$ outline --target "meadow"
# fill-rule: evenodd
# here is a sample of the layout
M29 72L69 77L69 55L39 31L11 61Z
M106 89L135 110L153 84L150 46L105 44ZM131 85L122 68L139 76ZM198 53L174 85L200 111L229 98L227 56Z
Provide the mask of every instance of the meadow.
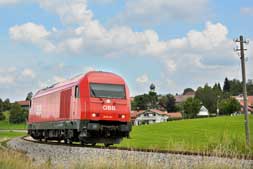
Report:
M248 155L253 156L253 147L247 147L245 143L244 121L244 117L243 115L237 116L229 117L231 116L208 118L203 118L187 120L174 121L170 121L166 123L161 123L149 125L134 126L131 134L130 139L124 139L122 143L118 147L141 148L159 150L185 151L196 152L202 152L210 153L218 155L222 154L223 155L229 154L234 156L241 155ZM251 133L253 132L253 117L251 114L250 119L250 123ZM253 134L251 134L251 141L251 145L253 145Z

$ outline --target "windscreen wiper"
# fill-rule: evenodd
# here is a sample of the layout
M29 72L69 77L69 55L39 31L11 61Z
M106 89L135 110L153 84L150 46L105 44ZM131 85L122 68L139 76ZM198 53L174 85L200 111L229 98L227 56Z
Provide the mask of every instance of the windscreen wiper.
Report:
M96 95L95 91L91 88L91 91L94 97L96 97Z

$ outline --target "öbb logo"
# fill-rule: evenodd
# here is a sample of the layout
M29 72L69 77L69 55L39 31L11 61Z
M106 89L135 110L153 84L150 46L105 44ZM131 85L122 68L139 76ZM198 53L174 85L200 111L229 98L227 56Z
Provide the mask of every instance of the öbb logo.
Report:
M111 111L115 111L116 109L116 107L114 106L108 105L104 105L103 108L103 110Z

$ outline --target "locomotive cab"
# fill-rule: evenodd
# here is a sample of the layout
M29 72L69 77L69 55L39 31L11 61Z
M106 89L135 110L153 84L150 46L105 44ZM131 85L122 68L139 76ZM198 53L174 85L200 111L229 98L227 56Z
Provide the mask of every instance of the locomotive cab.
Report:
M130 107L128 93L128 89L125 83L122 79L118 77L114 78L109 81L97 81L91 80L91 82L88 82L89 105L89 109L87 117L89 121L86 128L83 129L82 135L87 137L83 137L83 141L88 140L92 143L92 140L97 143L99 142L103 142L107 144L112 144L119 143L122 137L128 137L131 130L130 117ZM95 140L91 138L100 138Z

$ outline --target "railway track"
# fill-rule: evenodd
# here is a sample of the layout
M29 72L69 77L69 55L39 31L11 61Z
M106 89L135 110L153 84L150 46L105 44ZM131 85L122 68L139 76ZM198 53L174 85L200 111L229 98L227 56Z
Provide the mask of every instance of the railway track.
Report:
M202 152L198 152L182 151L176 151L164 150L146 149L133 148L119 147L110 146L112 147L106 147L98 145L94 146L90 145L81 145L80 143L76 143L68 144L62 142L50 141L45 142L37 140L32 139L30 136L25 136L21 138L25 141L32 142L38 144L43 144L59 146L63 146L80 147L84 148L85 147L97 149L105 149L118 150L122 150L134 152L156 153L171 154L179 155L194 156L214 157L225 158L235 159L244 160L253 160L253 156L247 156L243 155L235 156L218 154Z

